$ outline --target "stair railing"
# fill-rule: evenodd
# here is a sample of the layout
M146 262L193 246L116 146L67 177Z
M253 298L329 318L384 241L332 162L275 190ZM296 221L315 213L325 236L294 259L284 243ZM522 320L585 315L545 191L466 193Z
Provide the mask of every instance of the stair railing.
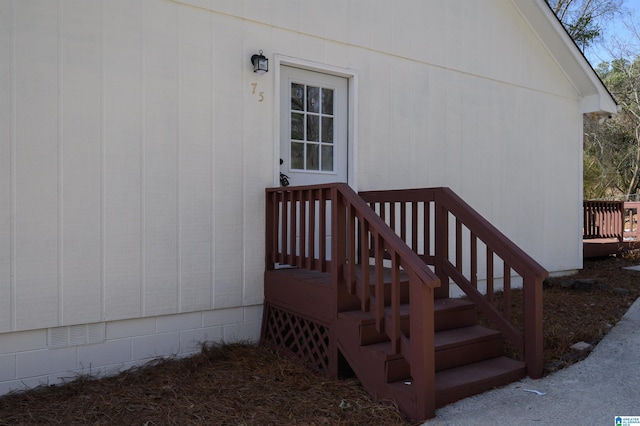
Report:
M266 266L268 271L280 264L331 273L336 299L336 318L342 290L359 297L362 311L374 311L378 332L385 331L390 338L393 354L401 354L409 363L412 380L411 387L415 393L418 417L431 419L435 414L435 369L433 307L434 291L440 284L439 279L429 268L381 218L347 184L328 184L300 187L270 188L266 190ZM408 273L410 290L410 336L403 335L400 324L400 270ZM383 266L390 266L392 278L390 314L385 315ZM356 263L361 265L361 286L356 283ZM357 249L360 245L371 246L371 252ZM374 282L373 295L368 284ZM371 278L369 268L372 264L374 270Z
M436 291L437 297L449 297L449 281L455 283L495 325L512 344L523 354L529 377L539 378L543 371L542 296L542 282L548 275L546 270L448 188L419 189L361 192L361 196L401 239L429 265L433 267L442 284ZM523 304L522 331L512 317L512 288L519 280L523 289ZM501 289L503 294L501 307L494 303L495 291Z

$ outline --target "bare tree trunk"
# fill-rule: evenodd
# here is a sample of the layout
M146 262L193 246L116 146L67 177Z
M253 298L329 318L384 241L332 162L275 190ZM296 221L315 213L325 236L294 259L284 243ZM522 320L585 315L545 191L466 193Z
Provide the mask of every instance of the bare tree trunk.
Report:
M631 194L633 190L635 194L635 189L637 185L639 169L640 165L640 127L636 126L635 130L636 152L636 156L633 168L632 176L627 189L626 194Z

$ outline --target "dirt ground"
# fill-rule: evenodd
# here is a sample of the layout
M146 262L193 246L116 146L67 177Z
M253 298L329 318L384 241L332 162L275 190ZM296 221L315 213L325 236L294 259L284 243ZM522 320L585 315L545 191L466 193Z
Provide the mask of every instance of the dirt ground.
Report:
M249 345L228 345L203 348L202 353L186 359L158 360L115 376L100 379L82 376L64 385L47 387L0 397L0 425L31 424L98 425L126 424L147 425L278 425L285 424L308 425L405 425L409 424L392 405L379 404L371 400L355 379L332 380L308 371L297 363L280 357L266 349ZM584 357L569 349L572 344L582 341L595 345L619 320L640 293L640 272L623 271L620 267L640 264L640 255L634 254L586 262L583 270L578 275L550 279L544 285L544 336L545 374L550 373L578 361ZM575 281L583 278L595 279L584 284Z

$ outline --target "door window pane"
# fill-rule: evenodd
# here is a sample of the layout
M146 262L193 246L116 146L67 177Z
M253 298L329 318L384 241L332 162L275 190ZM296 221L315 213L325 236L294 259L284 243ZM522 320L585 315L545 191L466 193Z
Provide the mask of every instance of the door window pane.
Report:
M307 112L319 113L320 103L319 99L320 93L319 87L307 86Z
M333 146L327 145L323 145L321 151L321 170L329 172L334 170L333 150Z
M319 145L315 144L307 144L306 167L307 170L319 170Z
M291 110L304 111L304 84L292 83L291 86Z
M327 143L333 143L333 117L325 117L323 116L321 120L322 120L322 142Z
M333 95L334 91L333 89L329 89L323 88L322 91L322 114L333 115Z
M307 115L307 141L311 141L318 142L319 140L319 117L316 115Z
M304 170L304 149L305 143L291 143L291 168L293 169Z
M291 139L296 140L304 140L304 115L297 113L291 113Z

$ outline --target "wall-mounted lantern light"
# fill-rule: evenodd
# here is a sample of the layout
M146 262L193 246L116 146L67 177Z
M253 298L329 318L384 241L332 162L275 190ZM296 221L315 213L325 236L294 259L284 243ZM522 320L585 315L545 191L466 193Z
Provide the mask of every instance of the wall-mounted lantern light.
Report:
M263 51L260 49L259 54L255 54L250 58L254 68L254 71L260 75L262 75L268 72L268 59L263 55Z

